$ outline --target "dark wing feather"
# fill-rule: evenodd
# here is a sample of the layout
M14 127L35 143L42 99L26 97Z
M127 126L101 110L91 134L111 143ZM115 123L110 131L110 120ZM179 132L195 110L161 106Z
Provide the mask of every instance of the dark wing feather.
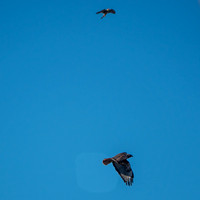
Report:
M104 13L107 11L104 9L98 12L95 12L97 13L95 14Z
M107 12L114 14L116 13L114 9L111 9Z
M121 153L120 153L113 157L113 159L117 161L118 162L122 161L127 159L127 153L125 152Z
M124 161L120 163L114 162L113 161L113 165L118 173L126 184L126 185L130 185L128 186L132 185L133 181L134 175L129 162L126 160L124 160Z

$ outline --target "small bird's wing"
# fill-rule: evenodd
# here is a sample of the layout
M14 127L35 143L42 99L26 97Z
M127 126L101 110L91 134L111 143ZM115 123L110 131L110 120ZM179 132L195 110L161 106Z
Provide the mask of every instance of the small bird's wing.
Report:
M104 9L98 12L96 12L96 14L103 13L107 12L106 11L106 9Z
M114 14L116 13L114 9L109 9L109 11L107 12Z
M120 163L114 162L113 161L113 165L118 173L126 184L126 185L130 185L128 186L132 185L134 176L134 174L131 168L130 163L126 160L124 160L124 161Z
M127 153L125 152L121 153L120 153L113 157L113 161L114 160L118 162L122 161L127 159Z

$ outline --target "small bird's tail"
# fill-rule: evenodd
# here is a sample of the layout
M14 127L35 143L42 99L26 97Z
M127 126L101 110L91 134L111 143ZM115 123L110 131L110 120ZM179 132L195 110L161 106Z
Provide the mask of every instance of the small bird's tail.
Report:
M103 162L104 165L108 165L109 164L113 161L112 158L106 158L108 159L104 159Z

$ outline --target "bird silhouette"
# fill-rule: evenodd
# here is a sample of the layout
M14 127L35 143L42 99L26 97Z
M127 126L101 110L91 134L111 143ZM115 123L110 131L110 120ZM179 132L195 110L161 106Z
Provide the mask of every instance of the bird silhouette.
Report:
M100 18L102 19L109 13L115 14L116 13L114 9L111 9L107 8L109 9L104 9L96 13L96 14L103 13L103 16Z

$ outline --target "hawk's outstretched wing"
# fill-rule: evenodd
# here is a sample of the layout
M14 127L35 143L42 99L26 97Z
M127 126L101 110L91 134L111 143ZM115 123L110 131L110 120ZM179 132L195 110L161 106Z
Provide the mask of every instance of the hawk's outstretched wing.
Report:
M113 157L113 161L114 160L118 162L128 159L127 154L126 152L122 152L124 153L120 153Z
M96 14L103 13L107 12L106 11L106 9L104 9L98 12L96 12Z
M126 160L123 161L118 163L119 162L112 162L114 167L121 177L126 184L126 185L130 185L128 186L132 185L134 176L134 174L131 168L130 163Z
M109 9L108 12L109 13L115 14L116 13L114 9Z

